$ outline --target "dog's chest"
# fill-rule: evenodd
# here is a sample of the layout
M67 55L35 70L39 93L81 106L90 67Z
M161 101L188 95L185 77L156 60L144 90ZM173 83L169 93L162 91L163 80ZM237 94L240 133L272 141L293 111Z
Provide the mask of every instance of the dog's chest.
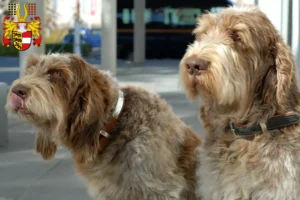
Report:
M166 159L147 159L148 155L144 152L152 148L145 148L146 144L140 145L141 141L140 140L132 141L132 144L126 149L131 151L125 151L125 150L117 155L113 154L107 154L112 152L108 151L100 161L86 165L75 165L80 176L84 178L86 184L90 195L96 200L100 199L115 200L152 199L155 197L158 199L178 199L181 192L185 187L185 181L182 175L177 173L176 172L175 164L177 160L173 158L171 150L166 149L162 152L167 157L159 156L157 158L168 158ZM130 150L134 148L134 152Z
M209 150L202 150L200 154L201 166L198 171L198 175L200 178L200 189L198 192L202 195L204 200L233 200L237 199L266 200L283 200L281 199L292 200L300 199L300 172L299 168L300 162L300 148L296 146L282 145L271 145L257 146L244 146L240 149L233 150L229 148L226 152L224 148L220 148L216 146Z

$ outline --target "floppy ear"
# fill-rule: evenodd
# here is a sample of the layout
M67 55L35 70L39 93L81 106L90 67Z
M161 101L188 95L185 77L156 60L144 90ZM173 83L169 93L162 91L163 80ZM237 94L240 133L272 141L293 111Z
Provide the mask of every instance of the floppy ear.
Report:
M48 133L48 130L45 130L39 129L36 135L35 147L35 151L40 154L44 160L50 160L54 157L57 150L57 145L53 142L51 138L50 133Z
M274 65L270 67L265 77L263 90L264 102L270 105L275 106L281 111L285 112L290 109L289 100L289 96L291 92L291 88L295 87L296 81L297 81L296 76L296 68L293 56L288 46L285 44L280 36L277 36L277 40L271 50L271 54L273 55Z
M71 100L66 118L66 127L67 143L77 161L82 162L94 159L100 149L99 141L100 131L103 126L103 122L105 119L106 108L108 107L108 91L109 87L104 78L95 68L93 68L80 58L72 55L71 58L71 65L75 75L74 92L74 96Z

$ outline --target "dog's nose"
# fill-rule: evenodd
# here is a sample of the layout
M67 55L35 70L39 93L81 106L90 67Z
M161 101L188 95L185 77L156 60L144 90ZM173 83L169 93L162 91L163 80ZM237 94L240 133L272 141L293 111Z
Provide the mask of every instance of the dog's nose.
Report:
M13 93L22 98L23 99L25 98L27 94L29 89L27 88L29 87L27 87L22 84L19 84L15 85L12 89L12 93Z
M186 67L187 71L190 75L199 75L201 72L202 71L206 70L208 67L208 62L202 59L196 57L192 57L188 59L186 63Z

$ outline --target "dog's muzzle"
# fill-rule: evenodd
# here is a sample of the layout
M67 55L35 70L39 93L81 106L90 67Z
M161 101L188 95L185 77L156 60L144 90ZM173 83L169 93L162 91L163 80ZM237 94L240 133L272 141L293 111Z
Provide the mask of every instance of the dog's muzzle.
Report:
M10 99L11 97L11 104L12 108L16 110L19 109L24 109L25 103L26 102L24 102L29 90L27 87L21 84L16 84L12 89Z

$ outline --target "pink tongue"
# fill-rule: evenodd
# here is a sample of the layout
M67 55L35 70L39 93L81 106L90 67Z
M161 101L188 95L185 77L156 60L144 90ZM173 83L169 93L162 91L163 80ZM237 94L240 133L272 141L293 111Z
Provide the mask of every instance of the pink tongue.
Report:
M14 93L12 93L11 98L11 102L12 106L14 109L18 109L22 108L23 110L24 106L24 100L20 97L18 96Z

